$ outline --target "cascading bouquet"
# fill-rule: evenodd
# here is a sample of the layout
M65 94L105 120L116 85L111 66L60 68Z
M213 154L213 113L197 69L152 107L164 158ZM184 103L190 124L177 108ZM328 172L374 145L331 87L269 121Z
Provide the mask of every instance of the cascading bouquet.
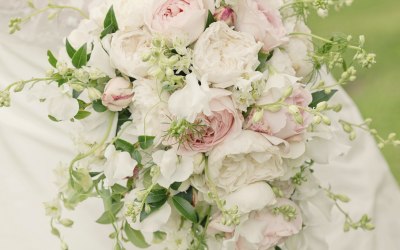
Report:
M65 40L65 45L55 57L49 50L48 59L53 68L45 77L16 82L0 92L0 106L10 106L10 91L18 92L30 85L41 101L49 104L49 118L55 122L66 121L72 123L77 154L70 164L61 166L56 170L59 194L56 200L46 203L47 214L51 217L52 233L61 239L63 249L68 248L56 225L72 226L72 221L61 216L61 205L70 210L89 197L102 197L105 212L98 218L97 223L112 225L114 232L110 236L115 242L115 249L126 249L129 242L139 248L162 249L308 249L306 232L317 212L327 216L335 204L345 216L344 230L355 229L373 230L373 224L367 215L354 221L339 205L350 200L345 195L335 194L313 176L313 163L328 163L330 155L343 153L338 128L342 127L352 141L356 136L356 128L368 130L376 137L380 145L400 143L393 134L384 139L368 128L370 121L360 124L335 119L342 106L329 100L343 85L356 79L356 64L368 69L375 61L375 55L364 51L364 37L354 42L351 36L337 36L327 39L314 35L305 24L309 12L314 10L321 16L326 16L329 7L339 8L352 2L346 0L110 0L89 9L90 13ZM34 15L11 19L10 32L18 31L22 24L37 14L49 11L53 15L70 6L60 6L52 3L40 10L30 1ZM333 69L340 72L337 82L328 81L326 76Z

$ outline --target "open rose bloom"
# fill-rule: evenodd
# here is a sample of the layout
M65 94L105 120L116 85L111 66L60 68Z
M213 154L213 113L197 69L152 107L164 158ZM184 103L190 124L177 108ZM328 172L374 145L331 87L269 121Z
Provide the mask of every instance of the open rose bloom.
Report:
M80 127L74 138L80 153L72 163L59 196L68 208L73 208L83 199L96 195L103 199L107 211L97 222L105 224L113 224L117 231L114 235L117 249L123 249L126 240L140 248L167 249L291 250L290 246L296 245L296 250L311 249L306 244L304 229L315 226L313 207L325 214L330 214L329 198L347 200L340 196L323 197L325 191L313 175L312 164L329 158L329 153L340 154L343 144L339 139L335 112L341 108L328 102L337 90L321 86L311 59L315 54L304 19L297 16L296 1L270 0L107 0L91 9L90 18L86 20L65 40L66 48L61 50L57 58L48 54L54 69L49 77L58 83L57 94L45 93L39 98L50 103L50 119L72 121ZM0 92L0 105L9 106L8 93ZM368 218L364 217L360 227L367 229L372 227ZM352 79L350 67L343 76Z

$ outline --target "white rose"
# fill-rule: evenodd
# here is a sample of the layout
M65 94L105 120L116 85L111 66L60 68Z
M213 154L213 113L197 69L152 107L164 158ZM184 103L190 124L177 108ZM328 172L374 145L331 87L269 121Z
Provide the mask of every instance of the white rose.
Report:
M138 78L142 78L146 76L148 71L150 67L148 63L142 60L143 54L149 52L151 44L151 39L150 35L147 31L138 29L137 30L126 32L121 31L117 31L112 37L111 46L109 55L112 65L123 73L131 77Z
M287 40L285 27L282 22L282 18L279 11L280 6L284 3L280 0L239 0L235 10L237 14L236 30L245 32L254 36L256 40L262 42L264 51L270 51L271 49L280 45Z
M125 178L132 176L134 169L137 164L135 160L131 158L130 154L127 152L123 152L117 151L113 145L111 145L106 148L105 157L107 160L104 166L104 174L105 174L108 186L112 186L116 183L122 182Z
M145 22L147 26L151 31L153 33L159 34L171 40L178 39L188 45L195 41L200 35L204 31L209 9L213 12L214 3L213 0L154 0L152 5L148 10L145 17Z
M233 85L235 80L239 78L244 74L254 71L259 64L258 55L259 51L262 47L262 43L257 43L253 37L249 34L235 31L223 22L215 22L201 35L194 48L193 64L195 72L199 76L208 75L208 80L213 83L215 87L225 88Z
M178 156L176 149L173 148L167 151L161 150L154 152L152 156L154 163L160 167L160 175L157 181L159 185L160 185L166 188L170 188L168 187L175 182L182 182L187 180L192 175L194 167L193 161L193 157L183 156Z
M231 193L246 185L260 181L272 180L284 175L283 162L278 148L274 146L261 134L251 131L244 131L232 140L227 140L213 149L209 156L209 170L210 176L217 186L224 190L227 193Z
M170 114L167 107L167 101L169 97L168 93L164 91L161 92L161 86L154 80L141 79L134 82L134 89L135 97L133 102L129 108L132 114L132 122L124 131L122 138L129 141L137 141L137 137L141 135L155 136L156 137L155 141L157 142L161 140L164 135L168 125Z
M144 24L144 10L147 9L149 4L152 2L148 0L119 0L114 2L113 6L117 21L119 29L124 31L125 30L130 30L142 27Z
M132 83L121 77L117 77L110 80L105 87L104 92L102 98L102 104L112 111L120 111L125 108L129 106L132 101L134 95L133 90Z

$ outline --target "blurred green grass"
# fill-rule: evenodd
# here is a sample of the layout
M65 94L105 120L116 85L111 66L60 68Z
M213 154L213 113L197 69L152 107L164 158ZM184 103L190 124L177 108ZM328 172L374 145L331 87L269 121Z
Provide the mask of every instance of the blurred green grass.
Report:
M360 70L357 82L353 83L346 88L349 93L358 105L361 112L365 118L369 117L373 118L372 128L376 128L380 134L386 137L389 133L394 132L400 135L400 0L355 0L352 6L343 9L339 12L331 10L329 16L325 20L315 16L311 16L309 24L314 34L322 35L328 37L334 33L352 34L355 39L360 35L366 35L366 49L377 54L377 64L368 70ZM394 175L400 184L400 147L396 148L388 146L383 149L383 153L389 164Z

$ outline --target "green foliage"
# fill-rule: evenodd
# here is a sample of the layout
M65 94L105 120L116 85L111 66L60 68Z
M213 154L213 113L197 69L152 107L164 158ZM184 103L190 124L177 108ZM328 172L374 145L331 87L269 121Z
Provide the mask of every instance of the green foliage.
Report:
M173 196L172 199L173 204L177 210L182 216L191 221L194 223L197 223L198 221L198 217L195 208L185 199L179 196Z
M149 245L146 241L143 235L140 231L132 229L128 223L125 223L124 227L124 231L129 241L137 247L141 248L145 248L149 247Z
M103 105L101 100L95 100L94 102L93 100L92 106L93 104L93 109L97 112L101 113L106 111L107 109L108 108Z
M68 39L66 39L66 49L68 56L72 59L76 52L76 50L70 43Z
M106 210L96 221L97 223L102 224L111 224L116 221L117 215L118 213L122 208L124 204L123 202L120 202L112 204L110 210Z
M105 37L106 35L114 33L119 29L118 26L117 19L116 21L115 13L113 7L114 6L111 6L105 18L104 23L104 29L102 32L100 37L101 39Z
M80 47L73 56L72 59L72 63L76 68L80 68L86 65L88 61L87 46L86 42L85 44Z
M324 102L325 101L329 101L334 95L338 90L334 89L336 90L332 90L328 93L325 93L327 92L323 90L312 93L312 101L309 107L313 108L317 107L318 103Z
M216 22L216 21L211 11L208 11L208 15L205 27L206 30L212 23Z
M47 52L48 60L48 61L52 67L53 66L55 69L57 65L57 60L53 54L49 49Z
M142 135L143 136L139 136L138 139L140 147L145 150L146 149L150 148L153 145L155 137L154 136L150 136Z
M92 114L88 111L83 110L79 110L77 114L74 117L75 119L80 120L87 118L87 117Z

